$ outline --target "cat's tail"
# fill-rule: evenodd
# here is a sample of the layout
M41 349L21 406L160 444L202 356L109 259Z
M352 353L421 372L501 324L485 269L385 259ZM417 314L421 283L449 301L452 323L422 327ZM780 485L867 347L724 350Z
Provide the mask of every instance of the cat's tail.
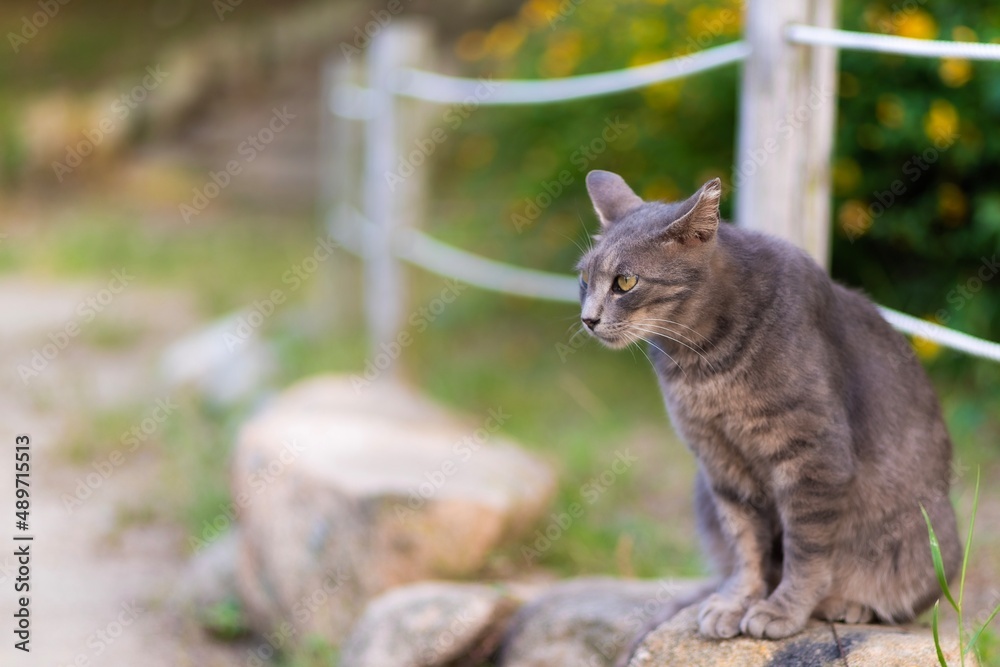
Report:
M620 653L613 667L627 667L642 642L651 632L674 616L683 609L700 602L718 590L719 581L709 581L689 592L678 596L672 599L640 628L624 651Z

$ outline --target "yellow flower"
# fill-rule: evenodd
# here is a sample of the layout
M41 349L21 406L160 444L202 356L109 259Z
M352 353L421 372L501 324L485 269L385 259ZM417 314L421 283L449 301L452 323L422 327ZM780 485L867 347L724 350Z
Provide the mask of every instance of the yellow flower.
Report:
M858 200L849 200L843 203L838 212L838 222L845 233L851 241L863 235L869 230L873 223L873 219L864 203Z
M938 211L944 222L952 226L959 226L965 218L968 212L968 205L967 198L959 187L952 183L945 183L940 186L938 193Z
M904 10L896 12L893 16L892 21L895 27L895 33L900 36L918 39L932 39L937 36L938 28L932 16L922 9L916 9L912 11Z
M655 47L662 45L667 41L669 34L668 26L665 22L657 20L640 19L636 18L629 22L629 35L633 42L640 48Z
M525 40L525 31L518 25L511 21L500 21L490 31L485 38L484 49L495 57L504 58L513 55Z
M879 97L876 108L876 115L880 123L887 128L896 129L902 126L905 119L905 111L898 97L891 95L883 95Z
M954 41L971 42L979 42L977 33L972 29L963 25L952 28L952 37Z
M957 88L966 84L972 78L972 68L969 60L961 59L946 58L941 61L939 68L939 76L946 85Z
M650 108L661 110L670 110L675 108L680 98L683 84L682 80L677 80L653 85L643 89L642 93L645 101Z
M521 8L519 14L519 18L532 27L549 26L552 21L559 17L560 0L528 0Z
M911 340L911 344L918 357L924 360L932 360L940 354L941 346L935 342L918 336L913 336Z
M478 60L484 57L486 53L485 48L485 43L486 33L481 30L474 30L462 34L457 41L454 48L456 56L461 60L470 61Z
M642 192L643 198L647 200L653 200L676 201L682 197L682 193L673 180L666 176L658 176L644 188Z
M542 57L539 69L541 74L546 77L564 77L572 74L579 63L582 53L583 41L580 31L567 29L553 35Z
M669 53L662 50L655 49L653 50L643 50L638 52L630 58L628 67L637 67L651 63L667 59L671 56Z
M840 158L833 164L832 177L835 191L838 195L842 195L852 192L859 182L861 175L861 171L857 163L852 158Z
M959 125L959 115L954 106L946 100L940 98L933 100L930 111L924 116L924 130L927 137L934 141L953 142L958 133Z

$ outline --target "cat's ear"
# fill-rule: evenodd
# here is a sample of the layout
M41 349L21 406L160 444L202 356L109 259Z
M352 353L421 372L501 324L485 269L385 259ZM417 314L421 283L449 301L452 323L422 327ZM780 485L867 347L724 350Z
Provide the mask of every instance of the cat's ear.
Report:
M693 195L681 205L682 215L667 227L664 240L684 243L688 241L709 242L715 236L721 219L719 207L722 193L722 186L719 177L707 182Z
M643 200L637 195L632 190L620 176L611 172L600 170L594 170L589 172L586 178L587 190L603 228L607 228L643 204Z

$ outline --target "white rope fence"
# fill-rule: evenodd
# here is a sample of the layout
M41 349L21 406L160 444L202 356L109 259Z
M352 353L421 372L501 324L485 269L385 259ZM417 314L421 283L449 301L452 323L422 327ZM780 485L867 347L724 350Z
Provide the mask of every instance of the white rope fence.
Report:
M975 356L1000 362L1000 344L978 338L958 331L881 306L877 306L884 318L896 329L902 332L937 343L937 344Z
M786 39L794 43L815 46L831 46L845 49L923 57L953 58L1000 61L1000 44L925 40L877 34L856 32L805 25L789 25L785 32Z
M382 119L377 112L376 99L404 97L441 104L514 105L554 103L628 91L741 62L751 55L750 45L742 40L690 54L627 69L547 80L487 80L455 77L403 66L386 72L379 89L370 89L343 82L331 91L330 110L342 118L369 122L369 141L377 141L385 128L376 124ZM492 291L528 298L573 303L578 302L578 283L576 277L524 268L492 260L446 244L413 228L384 229L344 203L327 221L328 233L349 250L371 263L380 258L369 256L378 252L406 261L427 271ZM942 57L1000 61L1000 44L933 41L847 31L792 23L783 30L790 43L923 57ZM1000 345L880 306L879 311L896 330L981 358L1000 362ZM372 210L369 215L388 224L391 219ZM387 239L389 244L370 242L377 238ZM379 180L378 172L369 177Z
M413 69L403 69L391 85L396 95L442 104L459 104L474 99L481 105L513 105L554 103L628 91L714 69L744 60L750 49L744 42L739 41L698 52L627 69L571 77L540 80L505 80L494 82L499 88L487 96L477 92L483 85L483 80L456 77Z
M492 291L532 299L571 303L579 303L579 286L577 277L524 268L489 259L439 241L418 230L403 230L396 248L397 257L432 273ZM881 306L877 306L880 313L895 329L971 355L1000 362L1000 344L982 339ZM359 211L350 207L343 207L339 216L328 220L328 232L348 251L363 257L364 251L361 242L349 230L363 230L372 226Z

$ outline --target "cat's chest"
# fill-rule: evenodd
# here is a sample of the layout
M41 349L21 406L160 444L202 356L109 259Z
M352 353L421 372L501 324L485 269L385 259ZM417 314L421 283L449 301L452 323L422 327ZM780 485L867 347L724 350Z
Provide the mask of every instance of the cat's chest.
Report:
M745 407L754 400L752 389L735 383L726 383L720 380L697 383L660 381L660 385L671 420L674 426L693 449L697 450L701 442L712 436L722 436L729 440L737 440L746 423Z
M684 420L712 421L727 420L733 417L738 407L748 399L749 390L737 384L725 382L721 380L712 380L700 382L677 382L661 379L660 386L667 406L672 416L676 415Z

